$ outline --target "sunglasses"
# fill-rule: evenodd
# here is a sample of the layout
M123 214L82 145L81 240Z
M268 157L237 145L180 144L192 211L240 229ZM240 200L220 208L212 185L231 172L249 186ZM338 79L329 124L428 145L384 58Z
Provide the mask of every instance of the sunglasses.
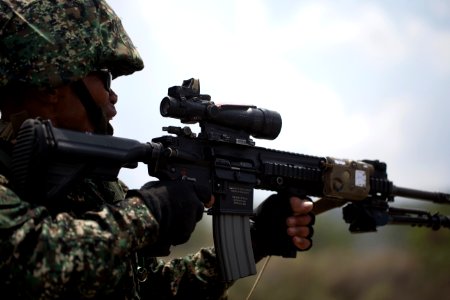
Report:
M101 69L97 71L104 85L105 90L109 92L111 91L112 76L111 72L107 69Z

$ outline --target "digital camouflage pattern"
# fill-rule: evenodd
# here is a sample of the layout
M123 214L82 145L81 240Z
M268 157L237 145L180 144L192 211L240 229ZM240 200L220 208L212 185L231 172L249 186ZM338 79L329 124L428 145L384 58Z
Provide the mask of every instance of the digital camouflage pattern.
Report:
M166 262L153 257L146 257L145 253L151 249L151 243L157 239L158 223L140 198L126 198L124 186L116 182L98 182L91 180L86 180L74 188L65 199L61 199L48 208L38 204L40 199L28 202L23 201L12 189L9 181L4 175L0 175L0 288L3 294L14 295L14 299L103 299L107 297L113 299L225 299L227 286L218 277L214 249L202 249L198 253ZM143 267L148 272L148 277L141 277L137 269ZM6 150L2 149L1 154L4 162Z
M114 77L130 74L143 68L143 61L123 27L119 18L107 3L102 0L2 0L0 4L0 87L4 86L11 82L22 82L40 87L56 87L83 77L92 71L104 68L110 69Z

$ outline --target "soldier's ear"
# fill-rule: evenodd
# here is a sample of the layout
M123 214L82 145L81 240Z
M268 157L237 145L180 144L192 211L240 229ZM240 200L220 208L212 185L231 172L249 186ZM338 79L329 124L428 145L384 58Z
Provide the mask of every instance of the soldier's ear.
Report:
M40 101L42 105L54 105L59 104L59 102L63 101L63 102L72 97L73 97L73 91L71 86L69 85L64 85L59 87L46 89L44 93L41 94L38 100Z

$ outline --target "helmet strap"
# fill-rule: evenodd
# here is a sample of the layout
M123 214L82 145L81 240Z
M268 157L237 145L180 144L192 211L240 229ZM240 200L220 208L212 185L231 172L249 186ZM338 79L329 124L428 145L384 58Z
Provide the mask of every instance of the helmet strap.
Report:
M111 125L108 121L104 113L101 108L97 105L88 89L85 84L83 80L74 81L73 86L74 90L84 107L88 117L90 121L94 127L94 133L100 134L104 134L113 135L113 129Z

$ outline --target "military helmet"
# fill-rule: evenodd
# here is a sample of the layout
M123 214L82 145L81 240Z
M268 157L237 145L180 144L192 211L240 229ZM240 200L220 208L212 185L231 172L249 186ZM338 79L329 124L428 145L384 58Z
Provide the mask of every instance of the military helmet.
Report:
M123 75L128 75L143 68L143 62L138 52L123 27L119 18L108 4L103 0L1 0L0 5L0 88L14 82L30 84L38 87L53 88L83 78L90 72L101 69L109 69L114 78Z

